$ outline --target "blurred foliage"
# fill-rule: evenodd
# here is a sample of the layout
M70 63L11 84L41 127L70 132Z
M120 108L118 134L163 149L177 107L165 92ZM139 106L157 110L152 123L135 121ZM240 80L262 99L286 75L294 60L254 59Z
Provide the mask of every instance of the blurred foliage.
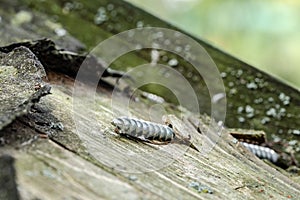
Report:
M298 53L300 50L300 11L300 1L296 0L291 0L285 1L281 0L263 1L257 0L249 1L229 0L225 1L211 0L154 0L150 1L144 0L126 0L181 28L199 37L207 40L211 43L240 58L248 63L283 79L298 88L300 88L300 68L298 67L300 60Z

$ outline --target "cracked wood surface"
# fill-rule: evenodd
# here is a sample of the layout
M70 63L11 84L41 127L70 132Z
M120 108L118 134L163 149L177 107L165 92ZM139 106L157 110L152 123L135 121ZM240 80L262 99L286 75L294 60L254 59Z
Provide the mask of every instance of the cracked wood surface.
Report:
M285 172L281 173L257 158L245 149L238 143L224 130L216 146L206 156L190 148L186 149L183 145L174 146L173 151L180 151L184 153L170 160L166 167L144 173L131 173L122 167L136 167L135 163L127 162L132 155L128 152L138 152L150 157L140 160L138 164L147 167L157 165L150 160L163 161L161 157L153 157L149 156L164 147L165 146L150 145L124 138L114 134L110 121L114 116L106 106L110 100L110 91L102 90L94 95L98 106L90 105L88 109L84 106L85 112L94 113L99 117L95 120L87 116L83 116L72 109L72 86L52 82L52 94L42 98L40 104L51 110L51 114L57 117L64 126L64 130L48 136L49 139L37 139L25 144L14 144L20 149L17 150L9 146L2 147L1 153L9 154L16 158L15 165L17 176L17 182L20 194L23 199L41 198L46 199L62 199L66 198L89 199L103 198L108 199L116 199L120 198L131 199L174 199L178 198L189 199L240 199L267 199L271 197L278 199L284 199L290 196L296 199L300 194L300 186L291 180ZM204 185L212 190L213 194L199 192L188 185L195 182ZM80 115L81 123L87 125L78 133L71 115ZM188 121L184 122L176 128L199 134ZM137 103L131 112L140 117L145 116L140 110L146 106L144 103ZM9 128L19 130L19 119L1 132L10 132ZM25 134L37 134L31 127L26 126L21 128ZM200 143L206 140L201 135L196 142ZM88 97L81 99L84 103L89 102ZM82 86L83 91L87 92L86 86ZM201 121L204 130L207 125ZM189 116L190 112L183 115ZM121 159L127 155L127 159ZM96 131L93 135L91 131Z

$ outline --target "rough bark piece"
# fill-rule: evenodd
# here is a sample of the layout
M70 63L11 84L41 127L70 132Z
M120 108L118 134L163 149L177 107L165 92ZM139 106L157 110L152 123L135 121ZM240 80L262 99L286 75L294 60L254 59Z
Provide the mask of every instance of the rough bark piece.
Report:
M43 84L42 78L45 77L45 72L42 66L33 53L28 49L24 47L19 47L7 54L0 54L0 83L1 87L0 92L0 130L5 126L12 122L15 118L22 115L26 113L33 103L39 100L40 97L50 92L50 86Z
M84 63L88 68L84 74L85 80L93 80L97 81L101 77L105 77L110 76L119 78L123 76L123 73L107 68L107 64L100 59L93 55L84 54L80 54L62 49L57 46L52 40L46 38L42 39L33 41L30 40L25 42L13 43L6 46L0 47L0 52L9 53L14 49L18 47L25 47L31 50L37 57L47 71L53 71L65 74L71 77L75 78L82 64Z

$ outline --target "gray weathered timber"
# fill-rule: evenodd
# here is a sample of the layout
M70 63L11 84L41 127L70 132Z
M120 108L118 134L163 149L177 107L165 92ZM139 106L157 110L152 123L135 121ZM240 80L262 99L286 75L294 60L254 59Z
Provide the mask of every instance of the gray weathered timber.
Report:
M130 199L134 198L159 199L163 198L214 199L221 199L225 197L233 199L249 199L268 198L272 197L280 199L289 196L295 197L299 195L299 185L291 180L286 175L282 174L254 156L228 134L223 133L212 151L205 155L191 149L187 150L184 146L178 145L172 150L185 152L169 163L164 167L145 173L132 173L120 171L119 166L135 167L128 160L128 152L139 152L149 156L138 162L143 166L155 166L154 160L159 161L160 157L151 158L151 154L164 147L154 145L155 149L151 146L125 138L121 138L114 133L110 121L114 117L105 106L110 96L104 93L96 95L96 100L99 105L96 109L91 109L90 113L98 115L97 120L91 120L87 118L81 118L82 125L86 124L85 131L77 132L74 124L70 117L72 113L72 97L66 93L61 91L62 86L52 88L53 95L43 98L41 103L51 107L54 115L58 117L65 128L61 133L50 136L50 140L40 139L31 144L21 146L22 151L13 150L8 146L2 147L2 151L11 153L16 159L16 166L20 195L26 199L43 197L47 199L56 198L61 199L74 196L80 199L101 197L111 199L124 197ZM189 185L194 182L198 182L212 190L214 194L200 193ZM186 120L182 125L177 127L198 134ZM137 105L131 112L140 117L145 115L138 110L144 105ZM200 138L197 142L206 141ZM94 152L101 152L99 155ZM126 160L122 159L125 155ZM29 180L31 184L27 185Z
M268 141L276 140L279 144L274 146L276 150L292 154L300 161L299 135L300 131L300 99L299 90L291 87L283 83L277 79L245 63L198 38L190 36L204 47L216 64L223 79L226 91L227 105L225 125L229 127L262 130L266 132ZM140 9L137 8L124 1L114 0L88 1L65 2L57 1L50 1L22 0L23 4L28 6L27 12L30 9L53 16L63 25L57 26L50 26L63 28L86 44L88 49L92 49L102 41L113 35L129 29L148 26L169 28L174 30L178 30L177 28ZM200 110L210 114L211 110L211 99L204 81L195 69L188 63L178 56L169 52L159 51L167 60L160 59L158 63L168 65L168 62L173 59L177 60L178 64L172 67L179 71L189 80L199 100ZM124 72L132 66L148 63L151 59L151 51L147 50L142 50L127 54L127 56L117 59L111 66ZM167 91L157 87L149 85L142 88L143 89L162 96L168 101L176 104L176 99ZM96 21L97 13L104 10L107 18L103 21ZM45 18L40 14L32 14L32 19L37 20ZM49 35L50 32L37 29L35 34ZM25 30L29 31L28 25L31 21L20 24ZM207 58L203 55L194 55L205 63ZM291 146L289 141L299 140L296 146ZM174 50L177 46L181 49L185 48L184 44L173 45ZM18 6L15 2L8 1L7 5ZM42 22L38 26L44 26ZM185 33L182 29L178 31ZM52 28L52 32L56 31Z
M52 88L51 93L32 104L23 114L8 124L0 130L0 156L7 155L14 158L14 163L9 161L8 165L10 169L15 169L17 188L21 199L154 199L270 199L297 199L300 195L299 176L289 174L281 169L274 168L256 157L248 151L229 134L230 130L224 129L220 137L209 129L210 118L204 115L200 116L194 114L185 109L166 103L161 104L168 112L169 119L177 131L192 135L192 142L198 147L210 147L209 139L217 139L216 146L205 154L179 144L161 145L149 144L119 136L114 133L114 128L110 123L113 118L123 115L127 115L126 109L120 102L129 98L127 94L119 90L116 94L118 98L113 110L111 108L112 90L100 84L96 91L88 85L78 83L74 89L74 79L60 73L47 71L48 82ZM17 1L2 1L0 9L3 23L9 29L0 29L0 34L11 40L0 42L5 45L25 39L30 35L34 38L54 34L53 29L46 29L50 22L44 23L45 16L26 10L39 23L35 27L33 21L14 24L11 22L16 11L12 5L16 5ZM129 109L133 117L149 121L149 109L152 105L151 101L137 94ZM79 42L70 36L58 38L65 44L60 46L78 47ZM65 17L78 26L82 22L81 30L89 26L83 23L82 18L77 19ZM99 31L106 37L111 34L94 26L95 36ZM193 118L195 123L201 128L201 135L191 123L189 118ZM21 30L28 34L19 37L15 33ZM124 10L129 9L136 10L124 3ZM0 169L1 177L6 177L6 172ZM278 90L289 87L280 84ZM219 56L229 57L217 50ZM153 116L161 116L154 109ZM155 118L155 122L162 123L161 119ZM7 188L14 192L16 186ZM91 39L89 45L98 40ZM48 12L54 7L47 6ZM4 115L11 118L10 112ZM32 6L39 6L37 1ZM14 91L10 91L9 95L13 95ZM77 17L73 12L72 17ZM35 33L29 32L35 29ZM1 54L1 58L7 54ZM12 179L15 177L10 173ZM161 25L166 24L161 21Z

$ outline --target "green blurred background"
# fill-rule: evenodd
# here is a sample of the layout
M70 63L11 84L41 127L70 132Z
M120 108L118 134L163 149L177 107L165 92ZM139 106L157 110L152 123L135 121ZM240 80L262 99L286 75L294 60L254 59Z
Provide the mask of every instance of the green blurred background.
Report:
M300 89L300 55L300 0L250 0L248 1L238 0L152 0L126 0L161 18L212 44L217 47L262 70L270 73L293 86Z

